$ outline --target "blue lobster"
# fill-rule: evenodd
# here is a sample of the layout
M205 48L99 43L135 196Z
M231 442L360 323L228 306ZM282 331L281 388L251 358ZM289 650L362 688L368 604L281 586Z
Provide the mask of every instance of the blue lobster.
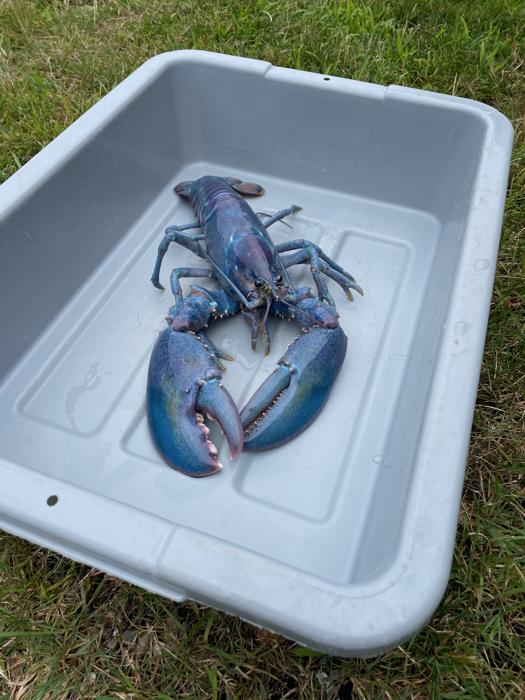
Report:
M197 180L180 182L174 192L188 199L197 216L197 222L168 227L160 244L151 280L155 287L163 289L159 277L163 257L171 243L178 243L205 261L208 267L179 267L172 271L170 281L175 300L166 319L168 326L158 337L150 359L147 393L147 416L152 437L164 460L176 470L195 477L209 476L222 468L217 458L217 449L210 439L204 416L216 420L227 440L233 459L243 450L264 450L282 445L296 436L312 423L325 404L345 357L348 339L339 325L334 302L328 291L324 275L338 283L352 300L352 290L363 293L355 279L311 241L300 239L274 245L268 233L269 226L302 209L295 205L278 212L263 222L243 198L264 193L262 186L227 177L204 176ZM275 370L258 389L239 414L233 399L222 385L221 361L234 359L215 346L206 333L208 326L217 319L241 313L251 326L251 341L254 351L259 337L264 339L266 355L271 348L267 321L270 314L295 321L304 330L278 362ZM317 291L317 297L307 287L295 288L287 272L290 266L308 263ZM194 285L188 296L183 296L180 278L213 278L220 287L217 291ZM192 235L184 232L194 228L201 231Z

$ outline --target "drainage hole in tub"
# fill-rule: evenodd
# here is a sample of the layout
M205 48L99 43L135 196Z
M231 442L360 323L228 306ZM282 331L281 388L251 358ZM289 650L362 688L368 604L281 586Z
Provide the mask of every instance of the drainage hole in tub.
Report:
M324 81L329 81L330 79L330 77L324 77L324 79L323 77Z
M56 505L58 501L58 496L56 495L50 495L47 499L47 505L51 507Z

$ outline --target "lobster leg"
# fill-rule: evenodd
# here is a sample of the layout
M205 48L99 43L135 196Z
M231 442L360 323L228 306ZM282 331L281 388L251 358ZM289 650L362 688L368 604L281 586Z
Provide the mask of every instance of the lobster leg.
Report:
M353 283L349 282L348 278L336 270L332 269L326 262L322 261L320 263L320 269L324 274L332 279L343 288L349 300L352 302L353 298L351 290L353 289L358 292L362 297L364 293L362 289L358 284L357 286Z
M302 210L302 207L295 205L291 205L290 207L280 210L274 214L270 216L270 218L263 222L265 227L268 228L275 223L284 219L285 217L298 212ZM260 214L264 214L264 212L257 212Z
M170 230L171 229L175 229L178 231L183 231L191 229L200 228L201 228L201 224L198 222L190 222L190 223L182 225L175 225L167 227L166 231Z
M214 271L206 268L180 267L173 270L170 277L170 284L172 292L175 297L182 296L182 291L179 279L184 278L196 277L201 278L206 277L214 280L215 276Z
M159 278L162 261L171 243L177 243L189 250L199 257L206 258L205 252L198 241L202 240L203 236L192 236L181 232L186 229L197 228L201 225L195 222L181 226L173 226L167 227L163 238L159 245L157 256L152 275L151 280L154 286L159 289L164 289L160 282Z
M223 289L212 291L197 285L192 285L193 291L202 293L211 303L216 305L215 317L220 319L235 315L239 312L239 303L228 295Z
M325 298L330 303L329 299L324 294L318 283L320 275L312 269L310 253L308 249L303 249L281 257L283 265L286 269L299 264L310 264L311 270L317 287L319 298ZM318 258L316 253L318 270L338 283L345 292L348 298L352 300L352 291L353 287L348 278L330 267L328 264ZM322 281L324 286L324 279Z
M229 297L224 290L217 290L211 291L197 285L192 285L193 295L201 294L205 296L211 304L214 319L236 315L239 311L239 306L237 302ZM203 341L205 347L214 357L220 370L225 369L219 360L223 359L229 361L234 361L234 357L218 348L209 337L205 331L201 329L197 334L199 338ZM207 322L203 327L207 327Z
M170 243L174 242L189 250L199 257L206 260L213 268L215 277L221 282L225 282L233 294L248 308L253 308L253 306L232 280L214 261L203 248L199 242L206 236L192 236L182 233L181 228L192 228L200 226L196 223L194 224L188 224L183 227L172 226L167 228L163 239L159 245L157 257L151 279L154 286L159 289L164 289L160 282L159 275L162 262Z
M218 348L204 331L200 331L198 335L203 342L206 348L212 353L215 358L220 369L223 370L225 369L220 362L221 358L228 361L233 361L235 358L231 355L223 351Z
M284 267L288 268L293 265L300 264L304 264L308 263L316 286L319 298L325 301L335 307L335 303L329 292L325 281L321 273L321 263L318 254L312 246L308 248L298 251L287 256L281 258ZM347 283L348 281L345 277Z
M281 253L291 251L310 248L315 250L319 258L330 266L334 271L338 272L347 278L349 286L360 294L363 294L362 288L357 283L354 277L327 255L318 245L311 241L304 239L295 239L295 240L283 242L275 246L277 253Z

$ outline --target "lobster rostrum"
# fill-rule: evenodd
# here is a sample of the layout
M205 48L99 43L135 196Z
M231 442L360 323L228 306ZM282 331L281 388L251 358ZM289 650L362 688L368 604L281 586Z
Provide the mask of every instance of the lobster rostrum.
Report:
M262 221L242 197L262 195L263 187L233 178L205 176L197 180L183 182L175 187L175 192L188 199L197 216L197 221L183 226L169 226L160 244L152 278L155 287L162 289L159 278L163 258L170 244L177 243L188 249L207 263L207 267L178 267L171 272L170 282L175 301L167 317L167 327L158 337L150 359L147 394L148 423L155 443L166 462L183 473L198 477L211 475L221 469L215 445L210 441L205 416L218 422L227 440L233 459L243 450L264 450L284 444L308 427L326 403L346 354L347 338L339 324L334 302L328 291L325 276L337 282L352 300L352 291L363 293L356 280L311 241L298 238L275 246L268 233L269 226L302 209L294 204ZM234 359L213 345L205 330L217 319L241 313L250 326L252 349L256 349L258 338L263 338L266 355L270 350L271 341L267 323L270 315L294 321L303 331L290 346L274 370L239 413L232 398L222 384L222 360ZM317 292L316 296L306 287L294 288L287 269L298 264L309 264ZM193 284L191 294L183 296L180 278L212 278L220 286L215 291ZM194 234L185 233L190 229L200 229Z

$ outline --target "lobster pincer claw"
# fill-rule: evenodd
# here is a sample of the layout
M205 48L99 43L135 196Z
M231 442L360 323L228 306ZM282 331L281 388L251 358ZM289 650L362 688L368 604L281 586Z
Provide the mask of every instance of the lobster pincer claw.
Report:
M337 313L328 305L311 296L297 303L294 316L303 326L304 331L292 344L280 360L276 369L257 390L241 412L241 419L244 431L244 450L264 450L279 446L294 438L309 426L321 411L329 396L345 357L347 346L347 337L337 322ZM286 310L283 306L279 311L280 315L286 315Z
M149 368L147 394L147 411L148 421L153 440L165 461L176 470L194 477L210 476L223 468L217 457L217 448L208 438L209 430L204 421L205 416L218 422L228 442L232 458L236 458L243 448L243 433L238 412L231 396L221 384L221 376L214 354L195 333L177 330L170 326L160 334L152 351Z

